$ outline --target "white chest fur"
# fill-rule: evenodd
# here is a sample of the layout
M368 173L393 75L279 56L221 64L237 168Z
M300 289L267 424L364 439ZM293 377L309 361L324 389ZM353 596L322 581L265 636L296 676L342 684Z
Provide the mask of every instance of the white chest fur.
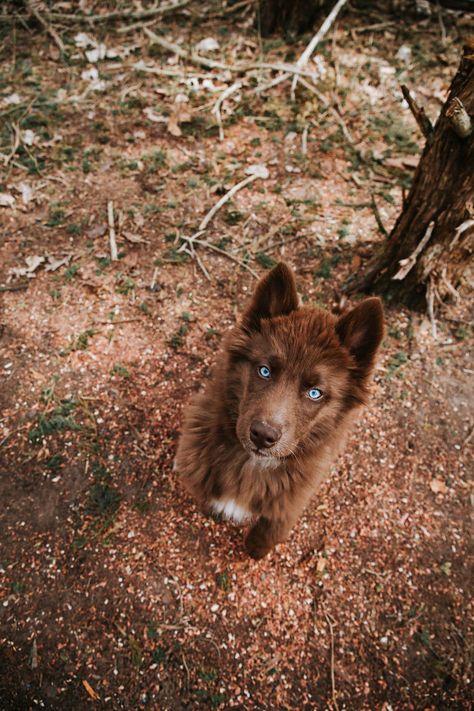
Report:
M234 499L229 499L225 500L217 500L212 502L212 506L216 514L221 514L226 518L232 520L237 523L242 523L251 517L251 513L237 504Z

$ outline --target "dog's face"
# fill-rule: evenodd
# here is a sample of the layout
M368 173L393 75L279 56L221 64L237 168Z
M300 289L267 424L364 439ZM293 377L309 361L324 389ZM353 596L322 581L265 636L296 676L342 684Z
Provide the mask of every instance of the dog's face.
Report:
M339 319L324 310L299 307L293 274L285 264L280 263L258 285L252 300L230 344L229 379L229 394L233 403L236 433L244 449L270 464L317 446L323 437L336 429L343 415L364 401L366 394L366 382L383 334L383 316L380 299L367 299Z

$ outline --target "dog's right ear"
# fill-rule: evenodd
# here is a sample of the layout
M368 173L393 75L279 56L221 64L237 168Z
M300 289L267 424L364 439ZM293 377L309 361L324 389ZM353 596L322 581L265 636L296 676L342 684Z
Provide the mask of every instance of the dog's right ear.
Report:
M298 308L299 302L293 272L283 261L276 266L266 276L261 279L256 288L250 304L243 315L242 324L246 330L259 330L260 320L282 315L287 315Z

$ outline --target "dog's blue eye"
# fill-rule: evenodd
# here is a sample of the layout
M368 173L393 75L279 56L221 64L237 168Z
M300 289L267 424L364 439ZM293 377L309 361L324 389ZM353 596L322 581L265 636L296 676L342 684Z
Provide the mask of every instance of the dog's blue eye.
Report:
M258 373L261 377L265 379L269 379L271 375L271 372L268 366L264 365L260 365L258 369Z
M323 395L321 391L317 388L311 388L307 393L308 397L313 400L319 400L322 396Z

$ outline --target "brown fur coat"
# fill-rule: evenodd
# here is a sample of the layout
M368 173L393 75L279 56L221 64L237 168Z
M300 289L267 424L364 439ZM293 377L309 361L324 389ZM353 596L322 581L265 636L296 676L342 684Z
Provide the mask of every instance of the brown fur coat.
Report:
M250 522L252 526L246 540L247 551L253 558L262 558L279 542L284 541L341 448L354 416L367 399L367 387L375 356L383 335L383 315L380 299L367 299L339 318L322 309L299 306L293 274L286 264L281 263L261 280L240 324L228 334L208 384L187 409L175 464L184 484L205 511L222 514L239 522Z

